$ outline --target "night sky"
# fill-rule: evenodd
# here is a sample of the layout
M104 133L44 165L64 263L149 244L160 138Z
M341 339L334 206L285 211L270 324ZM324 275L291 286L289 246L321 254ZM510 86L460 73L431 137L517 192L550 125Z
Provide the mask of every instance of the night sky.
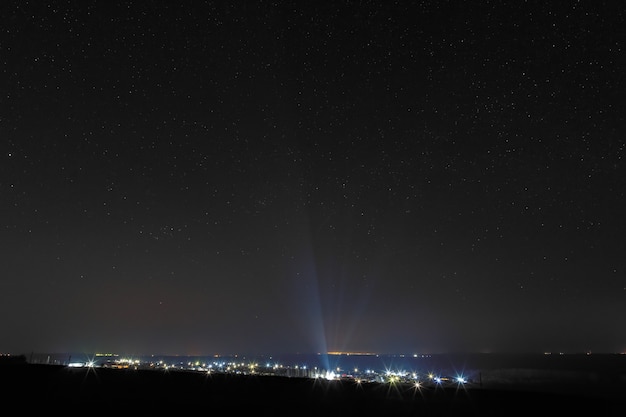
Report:
M622 352L626 350L626 214L625 125L626 24L623 3L618 1L310 1L178 2L156 1L3 1L1 30L0 163L0 352L109 352L143 354L211 354L345 351L391 353L488 352Z

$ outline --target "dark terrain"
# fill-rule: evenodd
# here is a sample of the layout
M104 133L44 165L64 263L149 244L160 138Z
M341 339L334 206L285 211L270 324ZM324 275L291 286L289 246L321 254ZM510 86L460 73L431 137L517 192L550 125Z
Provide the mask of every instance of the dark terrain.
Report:
M86 415L134 412L143 415L150 413L196 413L204 415L222 414L317 416L493 416L564 415L573 412L597 416L623 416L626 412L626 401L619 391L604 396L593 392L588 393L548 392L509 389L503 390L475 385L463 387L427 387L419 390L408 384L393 385L378 383L357 384L351 380L329 381L304 378L199 373L191 371L124 370L101 368L70 368L58 365L32 364L20 361L5 361L0 364L1 399L4 410L13 410L11 414L24 414L28 412L57 412Z

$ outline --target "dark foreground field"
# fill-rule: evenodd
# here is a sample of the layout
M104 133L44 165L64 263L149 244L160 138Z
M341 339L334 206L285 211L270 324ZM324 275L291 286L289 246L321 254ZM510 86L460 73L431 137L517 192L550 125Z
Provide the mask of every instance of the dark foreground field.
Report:
M563 415L574 411L578 415L607 416L626 416L626 401L619 393L603 396L596 393L544 393L510 389L502 390L477 386L417 389L408 385L393 385L373 383L358 385L353 381L326 381L309 379L266 376L252 376L196 373L188 371L121 370L102 368L70 368L55 365L12 364L0 366L1 398L4 415L22 414L32 411L86 415L119 413L145 415L156 412L160 413L214 415L235 414L239 415L346 416L500 416Z

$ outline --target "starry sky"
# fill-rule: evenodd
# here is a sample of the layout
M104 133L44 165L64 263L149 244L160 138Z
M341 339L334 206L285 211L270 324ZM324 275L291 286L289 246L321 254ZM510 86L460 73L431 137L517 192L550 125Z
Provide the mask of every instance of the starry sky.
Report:
M626 222L625 119L626 29L623 6L617 1L337 1L180 1L3 1L0 38L2 89L0 100L0 264L0 353L85 351L151 354L211 354L346 351L390 353L491 352L621 352L626 350Z

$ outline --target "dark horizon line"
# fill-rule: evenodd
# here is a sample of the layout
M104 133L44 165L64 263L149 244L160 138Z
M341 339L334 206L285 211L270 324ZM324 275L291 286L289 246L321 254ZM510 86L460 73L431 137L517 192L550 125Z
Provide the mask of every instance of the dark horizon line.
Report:
M87 353L84 351L74 350L76 351L31 351L28 353L20 353L0 352L0 356L22 356L29 357L43 355L52 355L56 356L67 355L83 355L94 358L101 357L212 357L216 358L225 357L252 357L256 356L265 357L270 357L274 356L278 357L286 355L291 356L310 356L386 356L409 357L435 356L476 355L539 355L549 356L572 355L624 355L626 352L617 352L601 351L597 352L587 351L560 351L556 352L548 351L541 352L537 351L450 351L432 352L404 353L344 351L331 351L323 353L319 352L282 352L278 353L258 352L236 353L182 353L128 353L108 352L104 351Z

